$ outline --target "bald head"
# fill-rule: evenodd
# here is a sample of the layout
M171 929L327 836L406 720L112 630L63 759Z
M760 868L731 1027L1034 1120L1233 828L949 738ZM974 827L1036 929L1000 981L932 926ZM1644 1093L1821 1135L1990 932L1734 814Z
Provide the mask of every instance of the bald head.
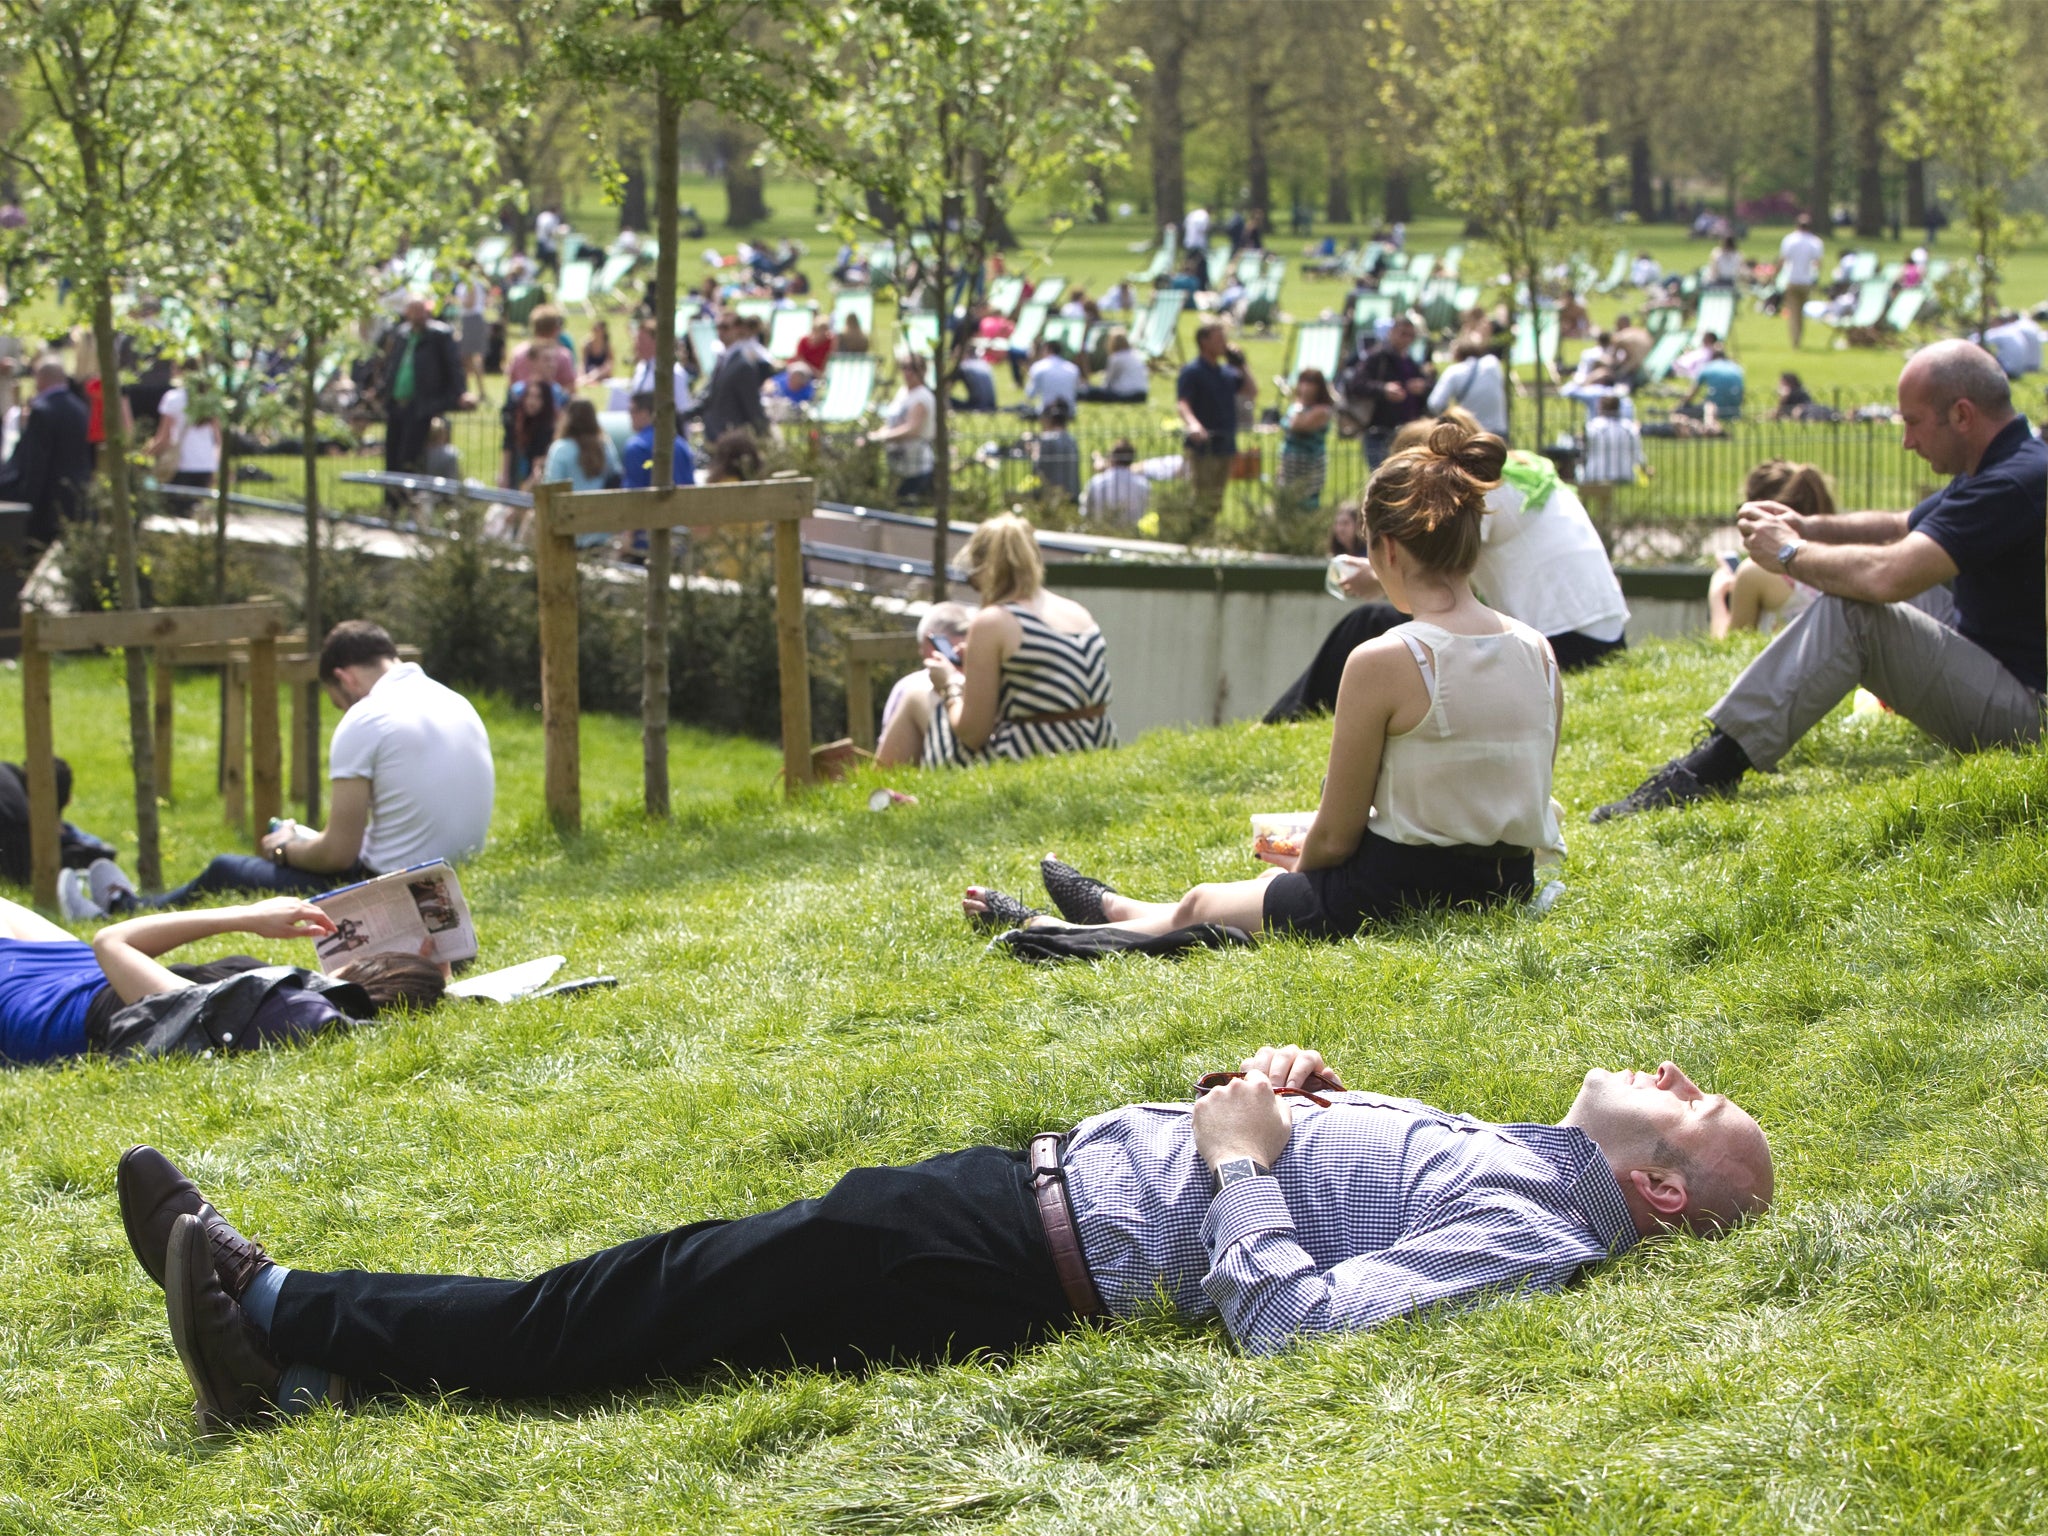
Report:
M1962 339L1937 342L1914 354L1901 373L1898 384L1898 408L1905 426L1904 447L1920 455L1938 473L1955 474L1973 472L1987 446L2014 417L2009 382L1994 357L1986 349Z
M54 355L45 355L37 361L34 371L35 385L39 393L67 385L68 381L67 371L62 361Z
M1768 1208L1774 1192L1774 1169L1768 1141L1754 1119L1724 1095L1705 1093L1672 1062L1666 1061L1654 1072L1591 1070L1563 1123L1583 1129L1604 1153L1640 1233L1647 1235L1677 1227L1713 1236Z

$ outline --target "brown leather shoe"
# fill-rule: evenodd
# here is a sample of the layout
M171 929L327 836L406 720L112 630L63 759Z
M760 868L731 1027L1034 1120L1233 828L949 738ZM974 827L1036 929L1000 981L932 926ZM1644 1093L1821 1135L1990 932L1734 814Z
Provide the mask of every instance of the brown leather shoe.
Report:
M215 1270L213 1247L197 1216L182 1213L172 1224L166 1254L166 1303L172 1340L196 1397L195 1413L202 1432L230 1429L254 1419L272 1408L282 1370L263 1337L236 1300L227 1294Z
M229 1296L238 1299L251 1279L269 1261L263 1248L234 1229L170 1160L151 1146L137 1145L123 1154L117 1169L117 1195L123 1224L131 1247L147 1274L162 1287L166 1282L166 1257L171 1229L180 1216L191 1215L200 1219L213 1252L216 1271Z

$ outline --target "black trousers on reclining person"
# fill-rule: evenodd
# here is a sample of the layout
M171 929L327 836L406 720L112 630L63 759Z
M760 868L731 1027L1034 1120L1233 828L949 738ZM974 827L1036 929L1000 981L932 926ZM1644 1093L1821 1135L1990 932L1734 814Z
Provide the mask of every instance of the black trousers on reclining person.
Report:
M742 1219L704 1221L619 1245L524 1282L464 1277L294 1271L280 1288L270 1338L280 1358L361 1380L516 1398L614 1389L724 1363L744 1368L856 1369L868 1363L940 1360L979 1351L1007 1351L1050 1333L1074 1319L1054 1269L1023 1153L979 1147L899 1168L855 1170L822 1197Z
M1388 603L1368 602L1348 611L1330 631L1307 670L1280 697L1263 718L1266 723L1285 723L1317 713L1333 713L1344 667L1352 651L1359 645L1383 635L1408 618ZM1561 672L1570 672L1593 666L1625 648L1625 640L1600 641L1575 631L1547 636Z

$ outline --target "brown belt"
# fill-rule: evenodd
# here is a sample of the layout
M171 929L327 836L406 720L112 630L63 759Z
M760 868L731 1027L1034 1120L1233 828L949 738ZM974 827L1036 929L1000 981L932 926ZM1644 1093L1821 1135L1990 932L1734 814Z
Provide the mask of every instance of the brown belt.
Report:
M1033 1137L1028 1150L1033 1189L1054 1267L1064 1293L1075 1314L1085 1317L1101 1313L1104 1309L1083 1257L1061 1164L1062 1134L1051 1133Z
M1023 724L1036 723L1064 723L1101 718L1107 711L1107 703L1100 703L1089 706L1053 713L1013 718L1013 723Z

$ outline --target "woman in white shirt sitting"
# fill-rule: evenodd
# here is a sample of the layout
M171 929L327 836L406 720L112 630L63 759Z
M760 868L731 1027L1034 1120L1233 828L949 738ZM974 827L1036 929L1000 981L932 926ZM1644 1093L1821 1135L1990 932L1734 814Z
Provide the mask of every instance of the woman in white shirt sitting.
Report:
M1563 703L1557 668L1543 635L1483 605L1471 589L1489 492L1496 488L1506 452L1502 440L1449 422L1435 424L1424 445L1392 453L1369 482L1363 510L1369 554L1390 597L1415 618L1352 652L1344 671L1320 803L1298 853L1263 853L1281 871L1255 879L1198 885L1176 901L1139 902L1048 856L1041 871L1061 917L1076 926L1105 925L1153 936L1201 922L1336 940L1418 908L1495 904L1531 894L1536 863L1562 856L1559 810L1550 793ZM1011 929L1046 920L1013 897L970 886L962 903L972 922Z
M1149 376L1144 356L1133 348L1125 327L1115 327L1107 335L1107 356L1101 382L1083 389L1077 398L1086 402L1127 403L1145 403L1149 390Z

